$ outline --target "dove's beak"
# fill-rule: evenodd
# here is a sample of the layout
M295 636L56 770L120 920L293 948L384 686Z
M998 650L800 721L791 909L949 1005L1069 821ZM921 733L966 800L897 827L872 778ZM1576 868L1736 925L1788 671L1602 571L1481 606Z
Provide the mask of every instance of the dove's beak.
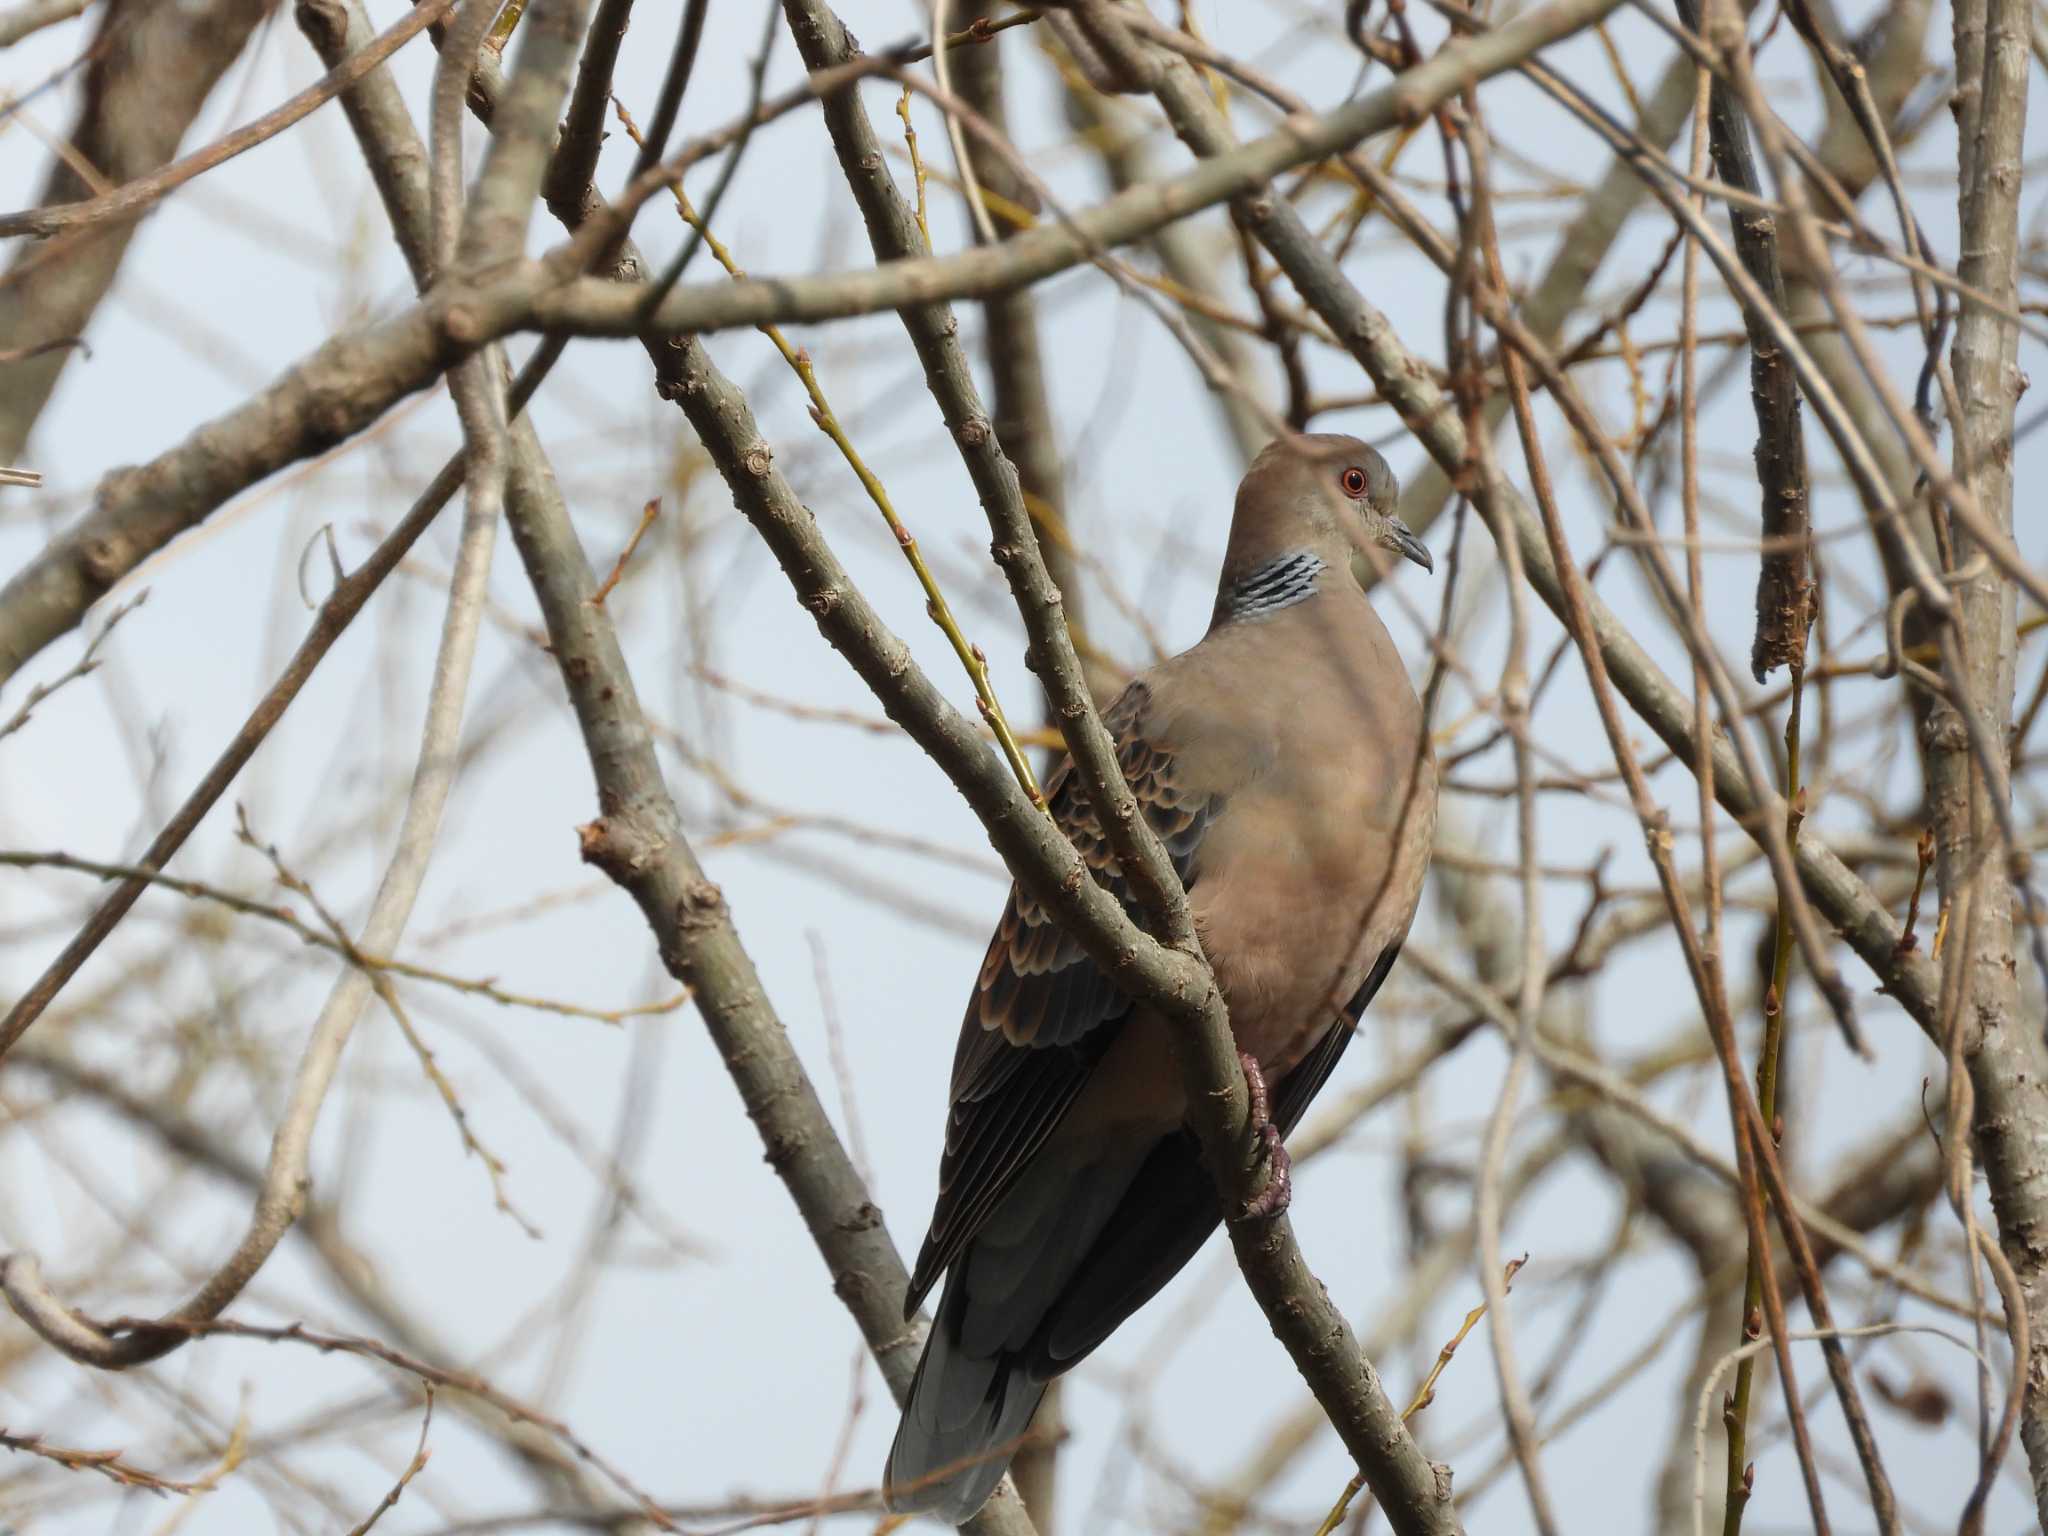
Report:
M1388 519L1391 547L1407 559L1433 574L1433 557L1421 539L1397 517Z

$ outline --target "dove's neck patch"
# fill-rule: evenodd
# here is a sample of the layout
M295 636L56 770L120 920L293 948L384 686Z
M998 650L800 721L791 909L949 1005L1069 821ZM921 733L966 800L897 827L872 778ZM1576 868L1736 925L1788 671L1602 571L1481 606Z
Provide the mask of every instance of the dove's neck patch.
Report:
M1309 551L1297 551L1272 558L1254 569L1227 588L1219 605L1227 621L1257 618L1296 604L1314 595L1318 576L1329 567L1322 559Z

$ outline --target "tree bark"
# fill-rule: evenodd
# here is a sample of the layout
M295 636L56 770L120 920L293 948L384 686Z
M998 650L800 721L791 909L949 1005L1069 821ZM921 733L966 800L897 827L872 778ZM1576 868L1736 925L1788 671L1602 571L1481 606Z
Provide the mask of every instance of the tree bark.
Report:
M67 138L78 157L104 184L92 186L66 156L55 156L38 206L75 202L161 168L173 158L190 124L275 0L201 0L195 4L163 4L156 0L109 0L90 51L79 118ZM0 365L0 463L17 461L79 338L112 285L138 224L123 219L19 245L0 283L0 334L9 349L34 353Z
M1969 899L1969 921L1951 924L1971 935L1945 956L1967 988L1967 1008L1957 1023L1975 1097L1975 1141L1989 1186L2002 1249L2016 1272L2032 1325L2021 1430L2039 1513L2048 1518L2048 1259L2048 1069L2039 1022L2019 1010L2011 878L1992 797L2009 798L2010 732L2016 661L2016 591L1988 567L1957 587L1963 676L1946 676L1952 699L1939 702L1928 716L1925 745L1929 796L1937 842L1937 874L1944 907ZM2015 305L2019 197L2029 69L2029 14L2016 0L1960 0L1955 9L1962 283L2007 306ZM1951 359L1962 417L1955 425L1955 464L1989 522L2009 534L2013 526L2012 432L2023 381L2017 366L2018 328L1989 308L1965 299ZM1976 760L1959 706L1972 710L1996 747L1998 774L1986 775ZM1954 562L1967 571L1975 549L1958 528Z

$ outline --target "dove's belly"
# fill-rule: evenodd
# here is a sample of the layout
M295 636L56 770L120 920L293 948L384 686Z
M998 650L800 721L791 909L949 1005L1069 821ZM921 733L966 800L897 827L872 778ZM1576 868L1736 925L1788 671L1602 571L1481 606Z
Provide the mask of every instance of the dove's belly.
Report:
M1331 837L1329 815L1259 817L1263 835L1256 843L1223 838L1204 852L1202 875L1191 896L1199 929L1225 995L1239 1047L1259 1060L1270 1081L1292 1068L1343 1012L1382 953L1405 936L1416 909L1435 824L1434 768L1426 764L1423 792L1406 798L1413 815L1399 809L1408 773L1376 778L1396 792L1367 801L1357 787L1375 778L1353 778L1342 790L1353 802L1340 808L1347 836Z

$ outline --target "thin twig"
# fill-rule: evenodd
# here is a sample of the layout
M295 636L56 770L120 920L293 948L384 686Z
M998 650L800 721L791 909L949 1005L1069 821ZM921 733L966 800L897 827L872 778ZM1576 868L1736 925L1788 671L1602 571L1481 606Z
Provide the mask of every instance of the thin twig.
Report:
M98 653L119 622L148 600L149 589L144 588L133 597L112 610L98 632L90 641L77 662L53 679L33 686L18 710L0 726L0 741L21 730L28 722L35 708L68 684L88 675L99 665Z
M410 1483L425 1467L431 1455L428 1445L428 1434L431 1426L434 1404L434 1389L431 1380L423 1383L425 1402L417 1447L410 1461L397 1480L373 1511L350 1532L348 1536L365 1536L384 1514L397 1504Z
M138 213L176 188L291 127L384 62L403 45L451 10L458 0L418 0L411 11L350 60L276 108L243 127L147 176L139 177L100 197L0 215L0 238L25 235L42 238L72 228Z
M602 607L613 589L617 586L640 542L656 520L660 509L660 499L656 497L646 501L639 521L607 577L601 582L589 601L593 606Z

